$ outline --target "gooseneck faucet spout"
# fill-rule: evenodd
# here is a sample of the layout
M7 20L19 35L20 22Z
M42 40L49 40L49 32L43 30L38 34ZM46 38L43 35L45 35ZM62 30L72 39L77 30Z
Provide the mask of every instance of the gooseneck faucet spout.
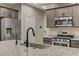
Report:
M26 47L29 47L29 43L28 36L29 30L31 29L33 33L33 36L35 36L35 33L33 28L31 27L30 26L27 30L26 35Z

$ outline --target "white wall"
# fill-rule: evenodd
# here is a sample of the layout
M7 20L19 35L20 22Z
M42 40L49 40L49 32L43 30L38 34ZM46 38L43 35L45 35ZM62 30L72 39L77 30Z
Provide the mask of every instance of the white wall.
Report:
M26 40L26 24L25 26L26 21L24 20L26 20L26 16L35 16L35 39L36 43L42 44L43 42L43 26L44 12L42 11L37 9L30 6L29 6L22 4L21 7L21 38L22 42ZM40 30L40 26L42 26L42 28Z

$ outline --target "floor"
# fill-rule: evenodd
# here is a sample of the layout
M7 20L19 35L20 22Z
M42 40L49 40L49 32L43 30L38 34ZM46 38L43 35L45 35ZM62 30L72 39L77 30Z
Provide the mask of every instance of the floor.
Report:
M43 49L39 48L32 47L26 48L25 46L18 44L19 45L15 45L15 40L8 40L6 41L1 41L0 44L0 56L28 56L26 55L31 56L79 56L79 48L71 48L67 47L55 46L51 45L51 46L44 49L43 47Z

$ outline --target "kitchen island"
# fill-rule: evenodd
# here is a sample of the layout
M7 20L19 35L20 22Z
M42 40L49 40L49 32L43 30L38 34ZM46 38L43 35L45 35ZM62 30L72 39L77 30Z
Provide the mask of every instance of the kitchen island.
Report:
M33 56L79 56L79 48L73 48L60 46L52 45L47 45L49 44L45 45L50 47L42 48L36 48L32 47L26 48L25 46L18 44L19 45L15 45L15 40L7 40L5 41L1 41L0 44L0 57L1 55L4 56L28 56L26 55ZM41 45L42 45L42 44L41 43Z
M50 48L42 49L37 49L39 48L33 49L35 48L29 47L28 50L29 50L28 55L33 56L79 56L79 48L73 48L67 47L57 46L53 45L53 46L48 47Z
M3 41L0 41L0 56L26 56L27 55L27 51L28 51L26 47L19 44L17 45L15 44L15 40L7 40Z

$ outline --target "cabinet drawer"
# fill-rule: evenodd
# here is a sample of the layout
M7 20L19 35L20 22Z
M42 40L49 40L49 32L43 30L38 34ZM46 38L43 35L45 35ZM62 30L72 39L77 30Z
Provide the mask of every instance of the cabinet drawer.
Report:
M43 41L48 41L49 42L53 40L49 39L43 39Z
M71 44L79 44L79 40L71 40Z
M75 47L79 48L79 40L71 40L71 47Z
M52 42L42 42L45 44L52 44Z
M48 44L52 44L52 39L50 38L43 38L43 43Z

